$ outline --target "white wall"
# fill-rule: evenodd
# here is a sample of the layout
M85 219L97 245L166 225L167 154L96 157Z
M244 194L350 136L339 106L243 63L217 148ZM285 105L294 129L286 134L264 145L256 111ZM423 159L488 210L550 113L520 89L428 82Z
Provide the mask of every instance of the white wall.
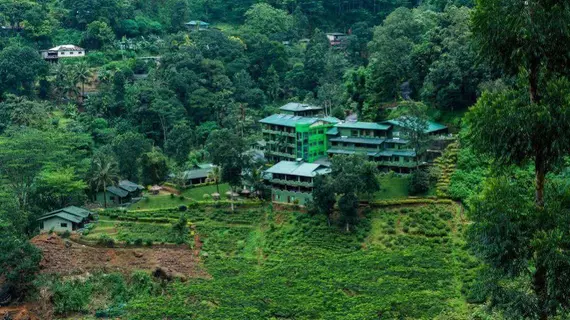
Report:
M48 232L53 229L54 232L59 232L72 231L72 222L63 219L58 217L53 217L42 221L44 222L43 223L43 228L41 228L41 231ZM66 222L67 226L68 227L62 227L61 224Z

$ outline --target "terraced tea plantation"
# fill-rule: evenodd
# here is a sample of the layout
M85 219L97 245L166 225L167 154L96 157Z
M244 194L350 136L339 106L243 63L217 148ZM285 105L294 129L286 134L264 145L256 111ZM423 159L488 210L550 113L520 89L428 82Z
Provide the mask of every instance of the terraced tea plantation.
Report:
M263 208L241 209L232 214L227 208L190 210L187 215L202 243L200 257L212 279L190 279L185 282L173 282L166 284L158 291L134 295L123 301L113 301L121 304L121 315L126 319L366 319L467 319L472 310L466 298L478 264L465 250L462 238L464 224L455 205L430 205L430 206L368 211L353 233L347 234L334 227L327 226L326 219L293 212L272 212L271 207Z

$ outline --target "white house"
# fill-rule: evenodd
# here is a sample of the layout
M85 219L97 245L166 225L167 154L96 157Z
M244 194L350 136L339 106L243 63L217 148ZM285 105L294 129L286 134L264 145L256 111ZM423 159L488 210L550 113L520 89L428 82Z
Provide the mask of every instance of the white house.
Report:
M38 220L41 232L47 232L51 230L57 232L74 231L81 228L92 219L93 215L90 211L75 206L72 206L53 211L42 215Z
M85 51L83 48L73 45L61 45L41 52L42 56L45 60L57 60L60 58L66 58L85 57Z

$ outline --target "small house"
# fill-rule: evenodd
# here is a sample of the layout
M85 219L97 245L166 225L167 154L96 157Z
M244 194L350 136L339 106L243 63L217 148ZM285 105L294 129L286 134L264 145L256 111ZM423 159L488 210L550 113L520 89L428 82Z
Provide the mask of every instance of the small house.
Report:
M118 205L129 203L133 201L133 199L138 198L142 196L142 190L144 190L144 187L133 182L126 180L121 180L117 186L110 186L106 188L106 192L101 191L97 193L96 197L96 201L100 204L105 204L103 203Z
M52 230L56 232L63 232L67 231L71 232L83 228L85 224L92 220L93 216L93 213L85 209L73 206L72 206L46 213L37 220L40 223L40 232L48 232Z
M212 170L214 166L213 164L201 164L194 167L193 169L185 171L183 174L183 178L186 180L186 184L190 186L192 185L203 184L207 182L208 176Z
M331 46L337 46L342 44L346 37L347 36L343 33L327 33L326 35L328 39Z
M185 24L185 26L190 30L202 31L210 29L209 28L210 24L206 22L198 20L193 20Z
M69 44L67 45L62 45L46 50L41 51L41 55L44 60L56 62L61 58L70 58L85 57L85 51L83 48L73 45Z

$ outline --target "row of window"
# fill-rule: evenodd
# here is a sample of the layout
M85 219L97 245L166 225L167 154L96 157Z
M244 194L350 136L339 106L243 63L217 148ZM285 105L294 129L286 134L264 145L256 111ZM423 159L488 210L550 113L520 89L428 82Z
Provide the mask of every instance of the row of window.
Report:
M70 55L74 55L75 53L74 51L70 51L69 54ZM60 55L66 55L66 52L64 51L60 53L62 54ZM81 51L79 51L78 54L83 54L83 52Z

